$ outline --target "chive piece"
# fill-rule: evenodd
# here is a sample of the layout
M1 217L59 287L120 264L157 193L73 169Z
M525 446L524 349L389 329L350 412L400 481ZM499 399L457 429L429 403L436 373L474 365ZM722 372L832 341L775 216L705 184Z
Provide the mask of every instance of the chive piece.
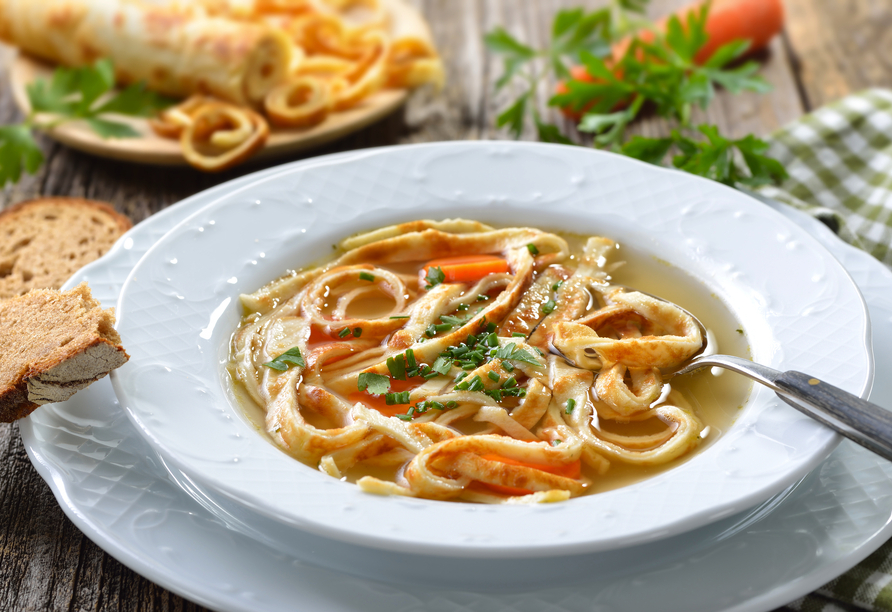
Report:
M284 371L290 368L291 366L306 367L305 361L301 355L298 347L294 347L276 357L272 361L261 364L267 367L280 371Z
M492 347L498 347L499 345L498 337L493 331L486 337L485 342L487 346Z
M482 381L479 376L480 375L475 375L473 379L470 382L468 386L468 390L473 391L480 391L484 389Z
M397 418L404 421L409 421L413 418L411 414L397 414L396 417Z
M557 291L562 285L564 281L560 280L555 283L551 286L552 291Z
M476 299L478 301L485 301L489 300L489 296L481 294L479 294Z
M566 408L565 410L566 414L571 414L575 408L576 404L575 400L571 398L567 400L566 404Z
M483 390L484 394L490 397L497 402L502 402L502 391L498 389L491 389L489 390Z
M390 380L388 376L367 372L363 372L358 375L357 386L359 391L366 391L373 395L381 395L387 392L390 387Z
M388 318L392 320L397 319L406 319L411 318L407 315L400 315L396 316L391 316Z
M340 338L344 338L345 337L351 333L351 330L348 328L344 328L338 333L338 337Z
M555 447L562 443L562 440L559 439L555 439L551 441L551 445L554 447Z
M371 274L363 271L359 273L359 279L362 280L373 282L375 281L375 277Z
M407 370L414 370L418 367L417 362L415 358L413 349L408 349L405 354L405 357Z
M441 403L433 400L428 402L430 408L436 409L439 410L443 410L445 406Z
M739 328L735 330L737 333L742 335L744 334L744 330Z
M469 363L463 363L461 367L464 370L468 371L476 369L478 367L475 363L471 362L467 362Z
M496 382L500 380L500 376L495 372L493 371L489 371L487 375L491 380L496 381Z
M539 250L538 249L534 244L531 243L526 245L528 250L529 251L531 255L535 256L539 254Z
M541 306L542 313L546 315L550 314L554 311L556 304L553 299L549 299L548 301Z
M466 311L469 309L469 305L467 304L459 304L457 308L458 311Z
M508 372L513 372L515 368L511 363L506 361L502 361L501 363L501 367Z
M407 404L410 402L409 395L409 391L402 391L404 392L386 393L385 398L386 405L392 405Z
M512 335L512 337L517 337L524 338L528 337L525 334L517 332L513 332Z
M458 402L454 401L448 401L445 405L447 409L453 409L457 407L458 406Z
M352 333L354 337L360 337L362 333L362 328L358 327L357 327L353 329Z
M458 382L464 379L468 374L467 372L463 372L459 373L455 380L457 382Z
M445 275L441 267L430 267L426 274L425 279L428 283L424 289L430 290L435 286L441 284L445 279Z
M517 382L515 378L513 376L508 379L502 384L502 389L509 389L514 388L517 386Z
M494 333L497 329L497 325L494 323L490 322L486 327L486 331L490 333Z
M386 361L386 365L392 377L397 380L406 380L406 366L403 354L401 354L394 357L389 357Z

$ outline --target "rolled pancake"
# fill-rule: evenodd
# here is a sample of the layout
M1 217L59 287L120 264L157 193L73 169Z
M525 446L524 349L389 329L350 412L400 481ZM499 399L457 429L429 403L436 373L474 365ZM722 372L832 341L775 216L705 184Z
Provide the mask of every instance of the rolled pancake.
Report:
M124 83L144 81L155 91L178 97L199 93L209 94L235 103L257 105L270 89L285 78L290 61L292 45L285 35L263 24L243 22L210 16L196 6L160 6L133 0L0 0L0 38L34 55L53 62L74 66L90 64L100 57L113 58L118 81Z

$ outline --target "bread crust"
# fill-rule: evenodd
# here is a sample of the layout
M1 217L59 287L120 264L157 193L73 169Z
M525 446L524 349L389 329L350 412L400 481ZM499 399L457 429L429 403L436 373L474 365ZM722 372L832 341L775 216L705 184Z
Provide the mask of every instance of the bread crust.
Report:
M42 404L63 401L130 359L121 345L119 336L113 327L114 320L113 309L102 310L99 303L92 297L85 282L70 291L36 290L0 304L0 344L6 357L0 371L0 422L9 422L26 416Z
M117 211L109 204L104 202L82 198L63 196L52 196L32 199L20 202L0 211L0 225L9 221L11 216L16 216L29 209L50 204L60 204L64 206L71 206L87 208L106 214L115 221L121 234L131 229L133 225L131 220Z

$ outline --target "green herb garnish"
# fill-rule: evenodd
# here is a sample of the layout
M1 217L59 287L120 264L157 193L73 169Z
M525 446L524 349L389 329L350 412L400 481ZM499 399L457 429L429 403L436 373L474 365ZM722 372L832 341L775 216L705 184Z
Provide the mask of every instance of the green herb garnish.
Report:
M556 304L553 299L549 299L548 301L541 305L541 312L546 315L550 314L555 310Z
M114 93L114 67L108 59L100 59L91 66L77 68L55 67L50 79L37 79L26 88L31 111L21 124L0 126L0 188L9 183L17 183L23 172L35 174L44 163L44 157L33 135L33 129L48 129L69 121L79 120L103 139L139 137L138 132L126 124L109 118L115 115L138 117L149 117L174 102L147 89L143 83L134 84Z
M365 391L373 395L381 395L387 393L390 387L390 379L388 376L372 373L365 372L359 374L357 382L358 391Z
M432 267L428 269L425 279L427 282L425 289L429 290L445 281L445 275L441 267Z
M261 364L267 367L280 371L284 371L293 366L306 367L306 363L300 352L299 347L293 347L282 354L274 358L272 361Z
M410 401L410 395L409 391L402 391L404 392L388 393L385 394L385 399L386 405L391 405L408 404Z
M531 243L526 245L529 252L532 256L536 256L539 255L539 249L533 244Z
M351 333L350 329L345 327L338 333L338 337L340 338L344 338L345 337Z
M576 404L576 400L571 398L566 401L566 406L565 410L566 414L571 414L575 408Z
M363 271L359 273L359 279L371 282L375 282L375 278L372 274Z
M489 371L487 375L490 379L497 382L500 380L500 376L495 372L493 371Z

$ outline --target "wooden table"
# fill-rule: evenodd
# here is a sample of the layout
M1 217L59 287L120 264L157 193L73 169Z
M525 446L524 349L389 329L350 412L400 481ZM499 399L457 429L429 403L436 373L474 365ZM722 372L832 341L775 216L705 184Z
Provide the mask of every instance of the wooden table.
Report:
M202 609L141 577L99 549L66 518L48 487L30 464L15 425L0 425L0 610L191 610ZM735 136L751 133L762 135L810 110L857 90L873 86L892 86L892 4L887 0L787 0L787 29L761 57L764 77L775 86L769 95L730 95L722 91L705 115ZM579 0L413 0L429 20L447 67L447 87L440 93L418 92L402 110L372 127L314 153L319 154L385 145L443 140L505 138L494 126L495 117L511 96L509 92L495 94L493 85L502 68L483 48L482 35L499 24L536 47L547 37L552 14L559 8L579 4ZM30 198L48 195L69 195L109 201L136 222L188 196L216 184L258 169L258 165L211 176L191 170L139 166L92 157L41 139L48 161L40 172L0 192L0 208ZM5 124L21 120L8 92L6 74L0 74L0 123ZM684 4L685 0L652 0L653 17ZM639 133L656 134L666 128L654 118L635 127ZM523 137L534 138L530 130Z

